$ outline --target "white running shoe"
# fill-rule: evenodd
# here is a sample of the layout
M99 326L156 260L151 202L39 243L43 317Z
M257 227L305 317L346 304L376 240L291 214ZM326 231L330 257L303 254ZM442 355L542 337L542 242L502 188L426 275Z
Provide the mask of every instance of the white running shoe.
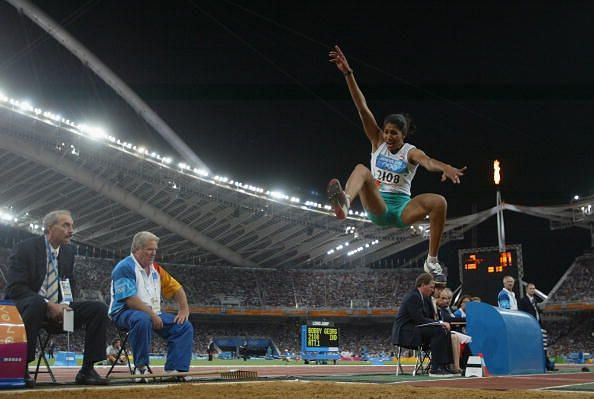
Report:
M431 369L429 372L429 377L440 378L451 378L457 376L449 370L445 368L438 368L436 369Z
M328 198L330 202L334 209L337 219L342 220L346 218L350 206L350 202L348 197L342 188L340 182L335 178L330 180L327 186L327 192Z
M146 374L147 370L147 368L145 367L137 367L136 369L135 367L134 374L137 375L142 375ZM136 378L133 380L137 383L148 383L148 379L146 378Z
M192 376L182 375L178 375L179 372L175 370L164 370L164 373L168 375L162 379L162 381L171 382L188 382L192 381Z
M429 273L435 276L443 275L443 270L439 262L430 262L429 260L425 260L424 267L425 272Z

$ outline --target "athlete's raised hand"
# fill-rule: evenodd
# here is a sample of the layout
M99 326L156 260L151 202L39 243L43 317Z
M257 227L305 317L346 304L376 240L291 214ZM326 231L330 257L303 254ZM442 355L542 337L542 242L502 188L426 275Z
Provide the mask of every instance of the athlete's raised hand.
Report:
M441 178L442 183L443 182L447 179L451 180L454 184L459 184L460 182L460 177L463 176L467 168L466 166L460 169L453 167L450 165L446 165L446 166L443 170Z
M333 50L329 51L330 62L335 64L340 71L344 74L350 71L352 71L345 56L339 46L335 45Z

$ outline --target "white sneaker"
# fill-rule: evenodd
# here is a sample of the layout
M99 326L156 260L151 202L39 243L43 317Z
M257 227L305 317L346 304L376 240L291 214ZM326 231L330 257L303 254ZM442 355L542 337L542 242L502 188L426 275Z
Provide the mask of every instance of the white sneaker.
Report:
M429 372L429 377L440 378L451 378L457 376L448 370L443 368L439 368L437 369L431 369Z
M192 376L184 376L176 375L180 372L179 371L173 370L164 370L164 373L168 375L164 379L164 381L171 381L171 382L175 381L184 382L188 382L192 381Z
M134 373L136 375L142 375L146 374L147 370L147 368L145 367L137 367L139 368L135 368ZM133 380L137 383L148 383L148 379L146 378L136 378Z
M334 209L337 219L341 220L346 218L350 206L350 202L349 198L344 191L339 181L335 178L330 180L327 186L327 192L328 198L330 202Z
M434 276L443 275L443 271L441 265L437 262L430 262L429 260L425 260L424 267L425 272L432 274Z

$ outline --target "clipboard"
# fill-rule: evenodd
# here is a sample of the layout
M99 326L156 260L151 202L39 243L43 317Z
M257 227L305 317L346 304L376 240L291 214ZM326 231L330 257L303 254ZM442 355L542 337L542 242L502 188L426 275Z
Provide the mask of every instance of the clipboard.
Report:
M435 326L439 326L443 324L438 321L434 322L433 322L421 324L416 326L416 327L420 327Z

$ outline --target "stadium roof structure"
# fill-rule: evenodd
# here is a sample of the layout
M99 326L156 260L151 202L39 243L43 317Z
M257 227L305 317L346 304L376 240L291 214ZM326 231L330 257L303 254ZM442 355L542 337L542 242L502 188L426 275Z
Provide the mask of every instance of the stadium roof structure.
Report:
M337 221L329 206L270 191L209 173L118 139L99 129L77 124L55 113L44 111L0 93L0 211L0 219L21 228L34 229L44 215L53 209L69 209L74 213L76 226L75 237L78 242L106 250L128 252L133 234L146 229L160 236L160 256L163 261L196 264L227 264L252 267L333 267L366 266L425 241L428 234L428 223L421 223L408 229L386 229L375 226L366 219L364 214L354 213L345 221ZM586 228L592 224L591 202L584 200L562 207L522 207L504 204L502 208L554 219L558 222L576 224L576 212L583 216L578 223ZM462 237L464 232L495 214L499 208L494 207L477 213L447 220L442 242Z
M56 114L38 109L0 94L0 205L14 217L13 224L27 229L33 220L39 222L44 214L53 209L70 209L75 217L77 242L108 250L128 251L133 234L144 229L161 236L160 253L163 260L187 263L214 264L223 262L239 266L263 266L267 267L343 265L364 266L424 241L427 224L404 230L377 228L363 216L353 214L345 221L337 221L328 206L269 191L205 172L119 140L98 129L76 124ZM493 214L493 209L469 217L450 220L446 226L445 241L460 236L465 231Z

